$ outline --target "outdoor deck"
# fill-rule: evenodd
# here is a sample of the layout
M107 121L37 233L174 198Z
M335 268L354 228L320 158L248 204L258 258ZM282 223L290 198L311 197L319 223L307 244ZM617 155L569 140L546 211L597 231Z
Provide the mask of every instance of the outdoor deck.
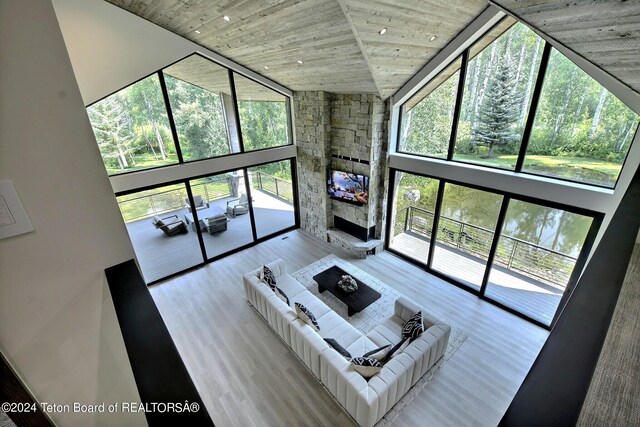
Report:
M151 223L152 217L131 222L126 225L145 279L148 283L193 266L203 261L197 235L189 226L189 233L168 237L160 230L155 228ZM257 236L262 237L295 225L293 205L259 190L252 190ZM253 241L249 213L229 219L227 230L210 235L205 230L203 237L208 259L222 254ZM163 218L175 214L184 222L184 215L189 212L184 208L158 215ZM209 202L211 206L218 206L226 211L226 202L232 198L228 197Z
M526 315L548 325L551 322L564 291L560 286L553 286L501 267L494 267L491 272L486 292L487 296ZM478 289L484 273L486 262L481 259L441 244L436 244L432 268L449 276L464 282L473 288ZM430 240L412 232L404 232L394 237L390 247L421 262L426 263Z

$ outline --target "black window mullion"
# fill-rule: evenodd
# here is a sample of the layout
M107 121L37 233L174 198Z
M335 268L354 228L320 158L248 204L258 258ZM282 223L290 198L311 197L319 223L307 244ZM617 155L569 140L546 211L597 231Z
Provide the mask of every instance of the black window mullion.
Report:
M199 243L203 260L205 263L207 259L207 255L203 237L202 234L203 230L201 230L199 225L199 221L192 191L189 181L187 179L184 183L187 193L191 209L191 213L193 217L193 223L195 228Z
M521 172L535 119L541 93L552 47L550 43L546 42L543 51L543 52L535 85L532 96L531 104L528 112L527 119L523 133L522 140L515 168L515 172Z
M177 130L172 112L170 101L163 72L158 70L158 76L162 92L167 114L174 143L179 163L184 163L184 161L180 146L179 141Z
M236 124L238 142L240 149L240 153L244 153L245 151L242 135L241 122L240 124L239 108L238 103L239 103L236 90L234 75L233 71L228 70L228 74L229 82L231 90L232 101L233 105Z
M389 180L387 200L387 208L385 230L385 249L389 249L390 245L390 241L393 237L392 235L393 231L391 228L392 219L394 211L394 203L396 183L396 175L397 171L390 167L389 176Z
M297 160L298 159L294 158L289 159L291 170L292 184L292 188L294 211L294 218L296 227L300 227L300 220L299 197L297 167Z
M252 233L254 243L258 240L255 219L253 204L253 199L251 190L250 177L248 170L248 168L243 168L243 171L245 183L245 189L247 196L249 211Z
M441 210L441 205L442 205L445 187L445 181L440 179L439 183L438 192L436 200L436 205L434 211L434 217L432 225L431 239L431 243L429 247L429 251L427 261L427 265L428 269L432 269L432 264L435 248L437 238L437 234L439 226L439 218Z
M492 265L494 261L503 227L507 212L510 198L503 196L502 204L499 213L489 254L485 268L485 270L481 284L480 291L480 295L484 295L486 291Z
M462 55L461 65L458 85L456 97L456 103L454 108L454 112L450 137L447 158L449 161L453 159L454 149L457 136L458 124L460 115L464 92L469 51L467 48Z

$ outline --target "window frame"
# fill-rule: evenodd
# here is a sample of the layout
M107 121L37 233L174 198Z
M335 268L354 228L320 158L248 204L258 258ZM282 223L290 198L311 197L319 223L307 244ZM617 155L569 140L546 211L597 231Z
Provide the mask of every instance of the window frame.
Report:
M556 48L548 40L536 33L543 42L542 56L528 109L527 116L514 169L508 169L486 164L453 159L460 112L464 95L464 89L470 52L483 38L509 18L515 19L517 24L528 25L515 17L505 15L487 29L476 36L475 40L463 49L461 53L446 62L439 72L418 87L417 92L458 60L462 59L458 84L458 91L455 98L453 123L449 141L448 154L446 158L405 151L400 149L401 125L403 107L411 98L406 99L402 104L397 105L398 111L397 118L394 122L396 127L395 132L396 143L393 152L426 159L431 159L475 166L492 170L506 171L518 174L540 177L558 181L615 191L632 149L632 145L640 131L640 121L636 128L634 134L613 186L610 186L563 177L549 175L523 170L527 150L534 124L551 54L554 49L563 56L565 54ZM620 98L599 82L597 82L613 96L624 103ZM572 60L567 58L584 73L589 74ZM488 48L497 38L482 49Z
M214 60L198 52L193 52L122 87L86 105L85 109L97 104L113 95L154 75L158 77L167 116L178 161L170 164L149 167L147 168L108 174L109 178L118 176L143 172L186 164L233 156L246 153L250 153L290 146L294 145L292 110L292 96L279 90L274 89L250 76ZM164 71L174 65L193 56L197 56L227 70L229 74L229 81L231 92L231 96L234 107L236 127L238 132L239 152L190 160L184 160L175 123L164 76ZM287 121L287 143L279 146L246 151L242 139L242 133L240 121L238 114L238 103L235 90L235 82L233 78L234 73L281 95L285 98ZM225 115L225 126L229 129L228 122L229 118ZM195 83L185 82L191 84Z

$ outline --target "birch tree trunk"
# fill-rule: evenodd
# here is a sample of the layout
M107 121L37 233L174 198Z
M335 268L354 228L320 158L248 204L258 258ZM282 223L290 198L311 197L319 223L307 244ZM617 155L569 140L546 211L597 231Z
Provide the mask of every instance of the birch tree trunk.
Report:
M542 39L538 38L535 49L533 58L529 72L528 80L524 98L523 97L520 116L520 121L519 125L523 126L529 102L529 97L530 97L533 86L534 75L537 61L539 55L540 47L542 44Z
M602 111L608 92L604 87L600 95L599 100L592 122L589 134L589 137L593 137L595 135L601 116Z

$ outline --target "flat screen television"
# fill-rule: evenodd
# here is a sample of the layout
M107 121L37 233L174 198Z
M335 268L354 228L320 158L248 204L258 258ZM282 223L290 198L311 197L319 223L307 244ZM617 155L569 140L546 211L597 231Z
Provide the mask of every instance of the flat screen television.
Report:
M359 175L337 170L330 170L327 182L328 192L329 196L334 199L360 205L368 204L368 183L369 177L363 175Z

